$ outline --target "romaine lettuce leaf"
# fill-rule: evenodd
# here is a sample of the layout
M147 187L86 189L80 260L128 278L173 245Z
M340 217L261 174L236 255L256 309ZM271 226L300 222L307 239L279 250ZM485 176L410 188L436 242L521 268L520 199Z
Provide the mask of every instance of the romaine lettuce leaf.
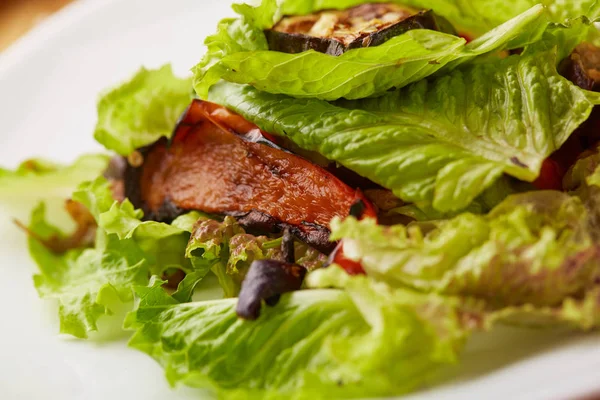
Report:
M600 327L600 285L596 284L579 296L565 298L558 306L536 306L529 304L518 306L511 306L478 314L480 318L479 328L488 330L498 323L537 328L552 328L558 326L567 326L576 329L587 331Z
M455 26L463 32L477 37L538 4L544 5L550 18L554 22L563 23L565 20L585 16L593 20L600 16L600 2L596 0L391 0L397 3L418 8L431 9L445 17ZM265 19L261 21L263 27L269 27L282 15L307 14L319 9L343 9L367 2L366 0L288 0L280 2L280 9L275 8L275 1L269 0L262 2L261 6L256 9L256 14L274 16L271 20Z
M165 369L170 384L182 382L192 386L212 389L224 398L299 399L328 398L351 398L402 393L424 384L436 371L436 367L455 362L466 332L451 300L400 289L393 289L361 277L352 281L347 290L306 290L283 295L277 306L264 308L258 321L243 321L235 313L236 299L180 304L162 290L160 280L153 280L151 286L135 288L140 301L139 308L128 316L126 325L137 330L129 345L153 356Z
M532 181L537 177L543 160L561 146L575 129L588 118L593 107L600 100L594 93L583 91L559 75L555 67L555 51L522 56L513 56L499 61L480 63L462 68L433 80L425 80L379 98L340 102L346 109L316 99L297 99L260 92L249 86L221 83L211 91L211 100L229 107L268 132L286 136L303 149L315 151L391 190L404 201L446 212L464 209L504 173L526 181Z
M522 53L525 56L547 51L557 51L557 56L556 60L557 64L569 56L574 49L580 44L585 41L597 43L600 32L588 17L581 17L568 20L562 23L550 23L540 39L525 46Z
M96 178L108 167L109 156L98 154L90 154L79 157L72 165L63 165L40 159L28 160L20 164L16 170L0 169L0 201L14 217L21 216L25 213L29 213L34 206L41 201L59 202L61 208L65 199L69 197L73 191L81 182Z
M485 217L466 213L450 220L439 221L433 229L429 224L424 231L419 225L386 227L379 226L372 220L359 221L349 218L344 221L337 220L332 223L332 239L344 239L344 253L350 259L360 261L367 274L395 286L408 286L424 291L482 299L493 308L501 309L508 306L529 305L542 307L559 305L566 297L577 297L596 285L600 275L598 264L600 249L595 240L595 235L589 224L588 211L579 198L555 191L540 191L511 196Z
M378 47L353 50L336 57L317 52L313 50L296 54L281 53L267 50L237 52L226 56L206 72L201 68L196 68L195 88L200 97L206 97L211 86L221 78L231 82L251 84L258 89L273 93L281 93L297 97L313 97L329 100L334 100L342 97L351 99L360 98L382 93L393 87L400 87L433 74L446 64L455 59L466 40L451 35L425 30L415 30L394 38Z
M534 5L541 4L545 6L550 20L558 23L562 23L569 19L585 16L593 20L600 16L600 3L596 0L400 0L399 3L421 7L430 8L449 19L454 25L466 33L477 36L520 14ZM329 0L335 3L336 0Z
M597 282L577 296L566 297L553 306L528 304L516 305L510 305L499 307L480 298L465 296L448 296L444 298L447 305L453 305L462 322L462 330L466 335L474 331L490 331L498 324L508 324L526 328L546 328L569 327L585 331L600 327L600 286ZM333 265L327 268L314 271L307 276L307 287L314 288L338 288L351 289L355 284L357 277L349 275L337 265ZM372 287L377 287L381 290L390 291L389 286L373 277L363 278ZM429 317L426 307L422 312ZM435 317L431 315L431 320L435 322Z
M153 221L142 221L143 212L134 208L128 199L120 203L113 199L110 190L110 184L105 178L99 178L94 181L83 183L73 195L73 199L82 203L90 210L97 220L100 229L108 234L116 234L120 240L132 239L142 250L153 274L160 274L172 267L188 272L193 270L193 266L185 256L185 249L190 236L190 232L177 227L177 221L170 225Z
M34 283L41 298L57 299L59 304L60 332L84 339L90 331L96 331L98 318L104 315L110 315L113 311L110 307L115 298L124 303L133 300L132 285L142 285L148 282L149 266L142 252L133 240L119 240L116 235L105 235L98 233L96 247L92 249L73 249L61 254L57 254L48 249L33 236L29 237L29 251L39 268L39 272L34 277ZM43 239L62 234L58 229L45 221L45 209L43 204L33 210L29 230Z
M479 329L490 329L498 322L528 326L541 327L567 324L578 329L589 330L600 326L600 297L599 274L600 248L597 243L600 238L600 153L596 150L577 161L564 178L564 187L571 193L551 192L526 193L511 197L487 216L462 215L451 220L440 222L432 229L432 225L387 228L375 227L370 223L345 220L342 225L353 244L345 254L352 257L353 251L373 245L364 254L368 266L377 258L380 262L374 270L366 267L372 278L381 279L391 284L415 286L426 291L437 291L458 296L464 299L461 309L467 315L468 306L472 306L471 317ZM332 271L322 270L308 276L312 286L340 286L341 278Z
M179 227L190 224L184 219L198 217L194 213L181 217L171 225L151 221L141 222L142 212L135 209L128 200L120 203L113 199L108 180L101 178L81 184L73 195L73 199L84 205L90 212L98 224L94 248L75 248L60 254L48 248L38 239L47 239L54 236L61 237L66 236L59 229L47 222L44 204L38 206L33 212L28 229L31 233L29 240L29 251L40 269L33 279L41 297L59 299L60 331L82 338L87 337L88 333L98 329L97 322L102 315L112 315L114 299L126 304L133 299L132 285L146 285L151 273L161 274L171 268L176 268L191 274L196 273L196 267L184 256L190 233Z
M452 61L467 61L476 56L509 48L517 48L539 39L547 25L548 20L541 5L533 7L466 46L463 38L428 30L414 30L393 38L377 47L354 49L336 57L313 51L291 54L269 51L259 23L264 25L269 18L259 16L261 12L280 12L268 1L258 8L237 7L237 11L242 14L241 20L225 20L220 24L218 33L207 39L208 52L203 60L195 69L194 87L201 98L206 98L210 88L221 78L231 82L250 84L258 89L272 93L280 93L296 97L313 97L327 100L363 98L383 94L390 89L403 87L431 75Z
M166 65L156 70L148 70L143 68L129 81L103 95L98 102L98 120L94 135L95 139L109 150L113 150L122 155L128 155L138 148L151 144L163 136L168 137L172 134L175 124L192 99L191 79L180 79L174 76L170 65Z

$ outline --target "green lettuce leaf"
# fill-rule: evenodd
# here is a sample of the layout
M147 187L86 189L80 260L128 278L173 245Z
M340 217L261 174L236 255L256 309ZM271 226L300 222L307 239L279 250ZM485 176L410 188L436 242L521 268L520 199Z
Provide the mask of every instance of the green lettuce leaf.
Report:
M34 209L29 227L30 232L29 245L30 254L40 268L34 279L36 287L41 297L57 299L59 303L60 331L82 338L87 337L88 333L98 330L97 320L102 316L112 314L116 303L130 303L133 298L132 285L146 285L151 274L162 274L174 267L192 275L197 273L197 266L185 257L185 251L190 235L184 228L192 225L188 220L199 217L199 213L190 213L175 220L172 225L150 221L141 222L142 210L136 210L128 200L120 203L113 199L109 182L103 178L85 182L78 187L71 198L81 203L90 211L98 225L94 247L71 249L64 253L55 253L38 240L66 236L62 231L47 222L45 208L43 204Z
M541 40L533 42L525 46L522 54L525 56L547 51L557 51L558 55L556 60L557 64L570 55L577 45L585 41L595 42L600 34L595 25L586 17L578 17L580 18L571 19L563 23L551 23L547 28L543 34Z
M550 18L554 22L561 23L568 19L585 16L593 20L600 16L600 2L596 0L397 0L391 1L404 5L433 10L437 13L445 17L455 26L465 33L475 36L478 36L492 29L538 4L544 5ZM255 12L264 15L274 15L273 21L263 20L263 27L268 27L282 15L301 14L307 14L319 9L343 9L367 2L366 0L287 0L281 2L279 11L271 1L263 1L261 5Z
M494 323L499 322L538 327L565 323L579 329L589 330L600 326L600 286L597 281L591 282L587 281L575 296L566 297L555 306L529 304L510 306L500 309L496 309L481 315L480 321L489 329ZM564 188L584 204L587 212L580 217L582 228L584 218L586 234L581 236L590 238L595 248L600 238L600 154L597 150L580 159L568 172L563 183ZM568 274L573 277L580 273L578 269L582 260L575 260L570 264ZM598 269L597 256L594 269ZM562 282L569 284L569 277ZM539 288L544 284L534 283ZM545 279L551 278L551 274L547 274ZM556 215L555 220L559 219L562 215Z
M537 306L530 304L518 306L511 306L486 312L478 312L476 308L474 315L479 315L478 328L488 330L498 323L537 328L551 328L559 326L566 326L579 330L588 331L600 327L600 285L595 285L587 290L584 294L574 297L567 297L558 306Z
M326 398L350 398L403 393L423 384L436 372L436 367L455 362L465 336L462 322L451 301L440 297L387 287L364 278L355 278L346 290L306 290L284 295L276 307L264 307L259 321L239 320L235 313L236 299L180 304L160 288L161 281L155 279L150 286L135 288L140 299L139 308L128 316L126 325L136 330L129 345L153 356L165 369L168 380L173 384L182 382L192 386L212 389L224 398L299 399Z
M0 202L15 216L21 217L23 213L29 213L34 206L41 201L58 203L60 209L65 200L81 182L94 179L103 173L108 165L109 157L105 155L95 154L80 156L72 165L63 165L40 159L29 160L22 163L16 170L0 169Z
M34 237L29 237L29 250L40 271L34 277L34 283L40 297L59 300L60 332L83 338L87 337L88 333L97 330L97 320L104 315L110 315L114 311L111 307L115 300L125 303L133 299L132 285L142 285L148 282L149 271L148 264L136 243L131 240L120 240L114 235L103 236L100 232L95 249L74 249L62 254L57 254L48 249ZM34 209L29 227L30 231L44 239L64 234L59 230L45 221L45 208L43 204Z
M184 216L170 224L151 221L142 221L143 214L142 210L135 209L128 199L120 203L113 199L110 189L110 184L105 178L99 178L94 181L83 183L73 195L73 199L83 204L90 210L97 220L100 229L108 234L116 234L120 240L133 240L143 252L153 274L161 274L172 267L188 272L194 269L190 262L185 256L185 249L190 236L190 232L178 226L185 225L180 222L185 218L197 218L199 214L190 212L190 216Z
M504 173L526 181L533 181L539 173L543 160L561 146L575 129L587 119L598 97L575 86L556 72L554 51L524 57L514 56L498 61L477 64L459 69L433 80L424 80L403 89L375 99L340 102L346 109L314 99L297 99L260 92L248 86L220 83L211 92L211 100L231 108L270 133L286 136L301 148L317 152L391 190L402 200L443 212L457 211L465 208Z
M543 306L531 304L515 305L510 305L499 308L479 298L466 296L446 297L446 302L453 305L462 322L462 329L465 334L475 331L490 331L498 324L507 324L524 328L546 329L569 327L574 329L587 331L595 328L600 327L600 285L596 283L592 285L580 295L567 297L560 302L553 306ZM307 287L314 288L350 288L355 285L356 277L348 275L343 269L336 265L330 267L313 271L306 277ZM378 281L372 277L363 278L370 286L388 290L392 290L384 282ZM436 321L433 315L431 321ZM428 315L426 310L424 315Z
M313 97L329 100L334 100L342 97L351 99L360 98L382 93L393 87L400 87L430 75L455 58L465 43L464 39L450 35L427 30L415 30L394 38L380 46L350 51L338 57L331 56L311 50L297 54L289 54L265 50L250 52L236 52L225 57L212 67L220 71L218 75L212 71L204 75L202 69L196 69L195 88L200 97L206 97L209 89L220 78L231 82L251 84L258 89L272 93L281 93L297 97Z
M403 0L399 3L421 7L430 8L442 15L464 32L477 36L511 19L535 5L540 4L545 5L550 21L562 23L569 19L585 16L593 20L600 16L600 2L595 0L474 0Z
M567 173L563 181L563 187L574 195L578 196L585 204L590 213L589 224L592 230L596 235L596 240L600 241L600 152L597 147L594 151L578 160Z
M170 137L176 122L189 104L192 98L191 79L180 79L174 76L170 65L166 65L156 70L148 70L143 68L129 81L103 95L98 102L98 120L94 135L95 139L109 150L113 150L122 155L128 155L138 148L151 144L161 137Z
M423 291L478 298L495 308L524 305L542 306L556 306L568 297L578 297L595 285L600 276L597 259L600 255L600 247L596 244L595 235L589 225L588 211L580 199L560 192L542 191L511 196L487 215L482 216L466 213L455 218L422 227L418 225L386 227L379 226L372 220L359 221L349 218L344 221L337 220L332 223L332 239L344 239L344 252L347 257L361 262L367 274L395 286L409 286Z
M239 19L222 21L217 34L207 39L208 52L203 60L195 69L194 87L201 98L206 98L210 88L221 78L231 82L250 84L258 89L272 93L280 93L296 97L314 97L327 100L363 98L383 94L390 89L403 87L433 74L449 63L465 62L476 56L509 48L518 48L539 39L547 25L547 18L541 5L535 6L465 46L466 41L459 37L428 30L414 30L393 38L380 46L351 50L338 57L328 55L311 50L297 54L288 54L269 50L261 30L269 18L259 15L270 12L280 14L279 10L268 1L256 9L248 6L235 8L243 16Z

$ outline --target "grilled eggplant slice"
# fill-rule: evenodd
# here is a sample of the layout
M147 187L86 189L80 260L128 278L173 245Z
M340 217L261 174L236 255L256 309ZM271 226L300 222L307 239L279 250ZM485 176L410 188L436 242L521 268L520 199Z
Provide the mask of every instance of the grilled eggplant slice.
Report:
M288 53L297 53L309 50L314 50L331 55L338 56L351 49L376 46L380 45L392 38L414 29L427 29L456 34L455 30L447 20L437 15L431 10L418 11L392 3L371 3L360 5L346 10L328 10L304 16L287 16L283 18L271 29L265 31L270 50Z
M180 121L170 142L164 138L139 152L144 159L138 167L129 165L125 174L125 194L135 206L143 209L148 219L166 222L187 211L194 210L237 217L241 225L252 231L277 232L289 227L295 236L324 253L328 253L335 247L329 240L328 224L334 216L345 217L357 198L369 203L360 191L353 189L324 169L273 144L259 128L241 117L216 104L195 99Z

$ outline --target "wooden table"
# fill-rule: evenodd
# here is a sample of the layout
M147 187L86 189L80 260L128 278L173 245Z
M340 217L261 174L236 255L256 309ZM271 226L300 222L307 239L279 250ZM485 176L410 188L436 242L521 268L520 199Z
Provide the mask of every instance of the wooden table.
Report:
M17 39L46 17L74 0L0 0L0 51L4 50L8 46Z

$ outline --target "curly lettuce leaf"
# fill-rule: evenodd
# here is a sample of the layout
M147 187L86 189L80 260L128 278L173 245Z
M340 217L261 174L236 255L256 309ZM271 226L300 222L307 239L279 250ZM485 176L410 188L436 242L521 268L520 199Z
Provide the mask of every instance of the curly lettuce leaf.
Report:
M226 217L222 222L207 218L200 218L193 228L191 237L186 250L186 255L194 265L198 265L196 277L186 277L184 298L190 298L194 286L211 270L217 277L226 297L234 297L238 295L243 280L252 262L261 259L282 259L280 248L282 239L273 239L266 236L257 236L246 233L233 217ZM325 264L326 256L305 244L295 242L295 258L297 263L311 269L319 268Z
M547 18L541 5L535 6L465 46L466 41L462 38L430 30L413 30L393 38L377 47L354 49L336 57L310 50L297 54L288 54L269 50L260 27L252 25L260 21L264 25L267 19L257 17L259 10L277 12L275 8L264 4L257 9L248 6L236 8L242 15L241 19L222 21L218 33L207 40L209 49L204 60L195 68L194 88L201 98L206 98L211 86L221 79L237 83L249 84L260 90L298 97L313 97L326 100L335 100L341 98L356 99L383 94L390 89L403 87L433 74L451 62L465 62L476 56L509 48L519 48L540 38L547 24ZM249 37L261 38L249 41Z
M598 265L600 250L588 222L588 211L579 198L559 192L543 191L511 196L487 215L482 216L466 213L450 220L438 222L433 229L429 225L425 231L419 225L386 227L379 226L372 220L358 221L349 217L346 221L335 220L332 224L332 239L344 239L344 254L351 259L360 261L367 274L395 286L408 286L424 291L482 299L495 308L529 304L535 306L556 306L568 297L577 297L595 285L600 276Z
M598 97L577 87L559 75L555 67L555 52L544 52L526 57L512 56L500 61L481 63L459 69L433 80L425 80L379 98L341 102L344 108L313 99L297 99L260 92L249 86L221 83L212 90L210 99L232 109L270 133L286 136L301 148L317 152L391 190L401 199L425 207L432 205L437 211L448 212L464 209L504 173L526 181L532 181L538 176L543 160L561 146L575 129L588 118L594 105L599 102Z
M103 95L98 102L98 120L95 131L94 136L97 141L108 149L126 156L138 148L151 144L161 137L170 137L176 122L189 104L192 99L191 79L181 79L174 76L170 65L166 65L156 70L148 70L143 68L129 81Z
M462 322L462 328L465 334L476 331L490 331L498 324L505 324L514 325L525 328L544 328L569 327L574 329L586 331L600 327L600 285L596 283L588 288L580 295L566 297L555 305L551 306L546 305L542 306L529 303L520 305L509 305L502 307L494 306L479 298L464 296L446 296L445 301L449 304L453 304ZM314 288L348 288L354 285L357 277L349 275L337 265L333 265L328 268L316 270L310 273L306 278L307 287ZM372 286L387 290L391 290L387 284L371 277L363 278ZM428 313L426 307L422 312L435 322L435 316Z
M544 328L550 328L558 326L567 326L578 330L589 331L600 327L600 285L595 285L587 290L584 294L574 297L566 297L561 304L554 306L537 306L530 304L518 306L512 306L481 313L478 328L490 330L497 323L514 325L523 327Z
M29 246L30 254L39 267L39 273L33 278L41 298L56 298L59 303L60 331L82 338L87 337L88 333L98 330L97 322L100 317L113 314L115 301L129 304L133 298L132 285L146 285L151 274L161 274L174 267L190 274L196 273L196 267L184 256L190 233L182 228L190 225L189 219L198 218L197 212L185 215L174 221L172 225L150 221L141 221L143 213L126 200L120 203L113 199L109 182L102 177L93 181L82 183L73 195L73 199L84 205L91 213L98 225L94 248L75 248L60 254L48 248L38 239L60 238L65 236L62 231L47 222L44 204L36 208L31 216Z
M14 170L0 169L0 201L15 217L27 213L40 201L60 203L61 208L64 199L68 198L76 187L82 182L93 179L101 175L108 166L109 157L101 154L88 154L80 157L70 165L63 165L41 159L34 159L23 162Z
M455 362L466 335L462 322L451 301L440 297L424 295L410 291L390 288L359 277L346 290L306 290L283 295L276 307L265 307L258 321L243 321L235 313L236 299L180 304L160 287L162 281L154 280L150 286L135 288L141 304L127 317L127 326L136 330L129 345L150 355L165 368L167 378L171 384L181 383L210 389L225 398L298 399L325 398L351 398L404 393L421 385L432 377L438 367Z
M115 298L124 303L129 302L133 299L132 286L148 283L149 266L143 254L135 242L131 240L119 240L115 235L99 236L96 247L92 249L73 249L61 254L57 254L48 249L33 236L29 238L29 250L40 271L34 277L34 283L40 297L59 300L60 332L86 339L89 332L97 330L97 321L102 315L112 315L111 305ZM42 203L32 213L29 230L43 239L64 234L59 230L45 221L45 208Z
M113 199L110 189L110 184L105 178L99 178L94 181L83 183L73 195L73 199L82 203L90 210L97 220L100 229L108 234L116 234L120 240L132 239L142 250L147 261L151 267L152 274L160 274L172 267L185 271L189 271L193 269L189 261L185 257L185 250L190 235L189 231L178 228L176 223L168 224L152 221L142 221L143 214L142 210L135 209L128 199L120 203Z

